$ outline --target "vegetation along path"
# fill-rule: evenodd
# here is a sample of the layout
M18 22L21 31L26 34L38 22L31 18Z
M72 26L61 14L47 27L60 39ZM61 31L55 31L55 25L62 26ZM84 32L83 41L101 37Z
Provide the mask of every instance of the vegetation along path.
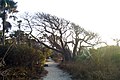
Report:
M61 70L57 67L58 63L55 63L53 60L49 59L48 58L48 62L45 63L48 64L48 67L45 67L45 68L48 72L47 76L43 77L43 80L73 80L69 77L71 77L69 74Z

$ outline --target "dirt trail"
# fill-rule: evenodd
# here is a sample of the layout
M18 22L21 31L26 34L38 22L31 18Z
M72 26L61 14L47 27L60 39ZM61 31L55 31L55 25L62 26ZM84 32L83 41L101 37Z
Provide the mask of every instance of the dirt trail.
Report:
M43 80L73 80L69 77L71 77L69 74L63 71L57 67L58 63L55 63L53 60L49 59L47 60L50 61L45 63L48 64L48 67L45 67L45 68L48 72L47 76L43 77Z

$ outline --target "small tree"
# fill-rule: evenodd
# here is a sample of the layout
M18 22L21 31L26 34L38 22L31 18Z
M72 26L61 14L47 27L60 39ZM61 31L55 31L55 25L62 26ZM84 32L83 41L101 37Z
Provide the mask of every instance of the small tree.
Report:
M12 0L0 0L0 18L2 18L3 23L2 21L3 26L2 35L2 44L5 45L5 30L8 30L8 27L12 27L9 25L6 26L6 24L11 24L8 22L6 22L7 16L7 14L18 12L16 9L17 7L16 3L17 5L17 3Z
M119 46L120 39L116 39L118 38L112 40L116 42L116 46Z

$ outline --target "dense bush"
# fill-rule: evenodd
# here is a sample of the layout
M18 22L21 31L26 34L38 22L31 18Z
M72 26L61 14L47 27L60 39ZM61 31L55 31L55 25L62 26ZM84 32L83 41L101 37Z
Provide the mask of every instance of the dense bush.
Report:
M66 70L72 74L74 79L77 80L119 80L120 78L119 74L120 76L120 47L116 46L105 46L107 47L103 47L96 49L90 49L91 57L89 59L81 61L82 60L73 62L67 62L60 65L60 67Z
M43 66L45 61L45 57L40 50L36 49L33 48L25 45L15 45L13 46L12 46L5 57L5 60L4 58L6 65L5 64L4 69L9 68L10 68L9 75L13 75L12 76L16 74L16 75L20 74L25 73L25 75L29 76L29 77L36 74L42 74L40 73L44 70ZM2 58L5 54L9 46L5 45L6 46L0 46L0 57ZM3 69L0 68L2 71ZM17 70L19 71L16 71Z
M51 57L54 61L59 63L63 61L63 56L59 53L53 53L51 56Z

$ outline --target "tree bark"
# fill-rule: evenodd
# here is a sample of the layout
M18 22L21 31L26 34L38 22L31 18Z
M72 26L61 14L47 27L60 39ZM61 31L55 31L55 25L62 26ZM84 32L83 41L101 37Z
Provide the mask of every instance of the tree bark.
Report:
M73 51L73 60L75 58L77 50L78 42L80 41L76 40L75 45Z
M4 9L2 20L3 20L3 24L2 37L2 45L5 45L5 17L6 13Z

